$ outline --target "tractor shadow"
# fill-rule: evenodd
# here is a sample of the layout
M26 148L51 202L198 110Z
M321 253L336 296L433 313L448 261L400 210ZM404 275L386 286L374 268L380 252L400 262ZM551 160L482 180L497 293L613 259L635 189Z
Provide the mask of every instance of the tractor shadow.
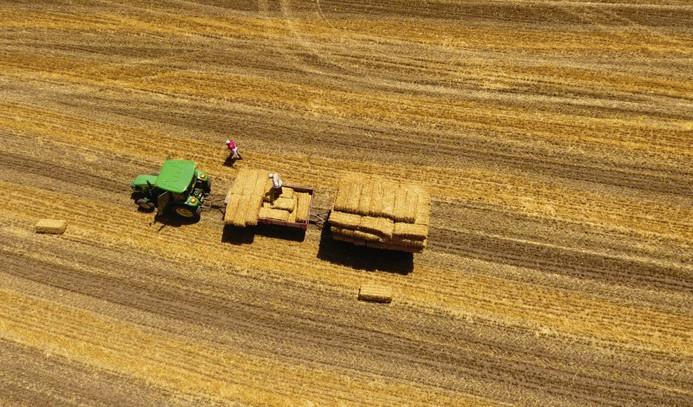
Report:
M322 260L356 269L368 271L381 271L403 275L407 275L414 270L413 253L372 248L356 245L342 241L334 240L328 222L323 227L317 257Z
M261 224L256 226L242 227L237 227L226 225L223 230L221 242L226 243L230 243L235 245L252 244L256 235L259 235L276 239L287 240L298 242L304 241L305 237L305 231L298 229Z
M191 218L185 218L170 212L166 211L154 215L152 225L157 224L161 225L157 231L161 231L163 228L168 226L177 227L194 224L200 221L199 216ZM144 212L150 213L153 211L148 211L144 210Z

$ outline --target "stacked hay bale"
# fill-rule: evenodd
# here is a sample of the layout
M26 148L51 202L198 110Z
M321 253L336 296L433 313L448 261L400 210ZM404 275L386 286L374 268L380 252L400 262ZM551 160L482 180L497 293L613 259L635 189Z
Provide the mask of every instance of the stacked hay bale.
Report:
M311 194L303 192L297 192L291 188L286 186L282 187L279 193L271 193L271 180L260 211L259 217L265 219L269 219L282 221L303 223L308 221L311 199Z
M425 189L417 185L400 183L390 179L347 172L340 181L339 188L329 219L334 239L370 247L413 252L421 252L426 246L427 242L431 200L430 195Z
M235 181L227 197L227 205L225 215L225 224L241 227L256 225L262 205L264 196L269 189L268 182L271 186L267 171L247 169L243 168L239 172Z
M280 221L306 223L308 219L310 209L311 197L310 193L297 192L290 187L284 186L278 191L272 191L272 182L268 176L269 172L264 170L253 170L244 168L240 170L226 200L227 204L225 216L225 223L239 227L257 225L259 219L267 219Z

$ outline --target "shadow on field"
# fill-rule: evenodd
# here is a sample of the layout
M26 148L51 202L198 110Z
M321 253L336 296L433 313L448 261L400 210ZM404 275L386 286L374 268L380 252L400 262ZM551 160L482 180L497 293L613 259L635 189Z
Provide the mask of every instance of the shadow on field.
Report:
M239 245L253 243L255 235L259 235L277 239L288 240L302 242L305 238L305 231L298 229L261 224L256 226L244 227L245 228L226 225L223 230L221 242Z
M253 243L256 231L256 227L238 227L227 225L225 225L223 229L221 243L230 243L236 245L251 244Z
M157 230L159 231L165 227L169 226L176 227L193 224L199 222L200 217L186 218L167 211L165 211L155 215L153 221L154 224L158 223L162 226Z
M350 243L334 240L328 222L323 226L317 258L333 263L357 269L369 271L382 271L406 275L413 271L413 254L408 252L404 252L372 248L361 246L357 246Z

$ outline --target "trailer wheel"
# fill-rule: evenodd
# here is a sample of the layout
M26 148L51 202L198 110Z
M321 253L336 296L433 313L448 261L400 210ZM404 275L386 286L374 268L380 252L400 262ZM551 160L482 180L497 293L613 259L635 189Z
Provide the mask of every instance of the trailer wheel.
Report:
M141 198L136 200L136 204L141 208L144 210L150 211L154 209L155 207L154 203L144 198Z

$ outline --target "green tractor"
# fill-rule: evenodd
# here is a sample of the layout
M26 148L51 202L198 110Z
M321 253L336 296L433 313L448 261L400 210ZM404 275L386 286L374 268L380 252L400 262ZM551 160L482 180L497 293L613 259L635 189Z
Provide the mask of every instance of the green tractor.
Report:
M144 210L152 211L156 208L161 212L170 209L178 215L185 218L194 218L198 217L204 202L209 194L211 187L211 181L207 173L197 169L194 162L183 160L167 160L163 165L158 175L138 175L130 185L133 190L132 198L138 206Z

